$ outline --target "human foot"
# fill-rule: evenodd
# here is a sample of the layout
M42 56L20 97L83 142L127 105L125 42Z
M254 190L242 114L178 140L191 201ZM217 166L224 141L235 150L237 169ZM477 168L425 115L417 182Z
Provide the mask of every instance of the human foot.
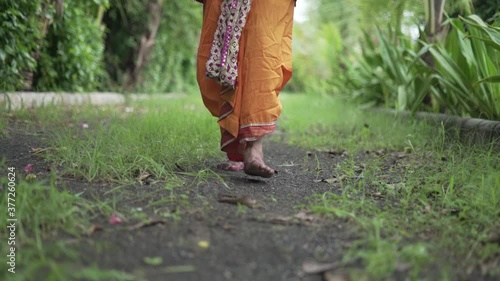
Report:
M244 172L249 175L262 177L266 178L270 178L277 172L273 169L267 166L263 160L262 139L257 140L252 142L248 142L243 154L244 162Z
M239 171L244 169L244 163L239 161L234 161L228 160L224 162L217 165L217 168L222 170L229 171Z
M269 178L278 172L264 164L264 162L260 161L252 161L250 162L246 162L244 165L244 171L247 175L263 177L265 178Z

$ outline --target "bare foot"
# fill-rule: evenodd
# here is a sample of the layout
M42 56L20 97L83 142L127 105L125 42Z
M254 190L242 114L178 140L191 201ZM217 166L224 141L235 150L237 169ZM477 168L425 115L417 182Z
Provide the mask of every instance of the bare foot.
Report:
M247 146L243 154L244 160L244 172L249 175L253 176L257 176L267 178L271 177L278 172L269 167L265 164L263 159L262 144L262 139L258 139L257 141L247 143Z
M253 161L251 162L245 163L244 170L244 171L247 175L263 177L264 178L269 178L273 176L273 175L277 173L278 172L269 167L262 162Z
M222 170L229 171L240 171L244 169L244 164L243 162L227 160L227 161L224 162L217 165L217 168Z

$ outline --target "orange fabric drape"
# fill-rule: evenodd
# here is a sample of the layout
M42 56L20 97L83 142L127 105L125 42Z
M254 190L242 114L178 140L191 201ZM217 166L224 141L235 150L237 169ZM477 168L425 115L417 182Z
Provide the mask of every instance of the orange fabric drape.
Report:
M221 129L221 149L227 153L239 154L247 141L251 141L274 131L276 123L281 113L282 108L279 99L279 93L292 76L292 35L294 0L253 0L250 12L240 40L240 48L238 56L238 78L236 88L229 91L223 91L222 87L214 80L205 77L205 66L208 59L223 0L205 0L203 23L197 59L197 78L204 104L212 115L219 118L218 123Z

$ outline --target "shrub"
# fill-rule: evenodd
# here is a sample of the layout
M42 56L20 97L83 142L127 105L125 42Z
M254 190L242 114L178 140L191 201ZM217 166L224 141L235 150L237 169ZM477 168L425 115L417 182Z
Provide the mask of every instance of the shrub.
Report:
M40 38L40 0L2 0L0 3L0 91L11 91L23 88L25 77L25 72L34 70L36 66L36 61L33 56L38 47L38 42Z
M500 57L498 51L500 47L500 28L493 26L489 26L477 16L473 15L466 18L450 19L451 30L444 44L415 44L410 39L401 37L396 44L389 42L392 35L379 32L374 39L367 35L362 46L362 54L348 65L348 71L340 76L344 91L361 104L383 105L401 110L430 110L466 116L500 120ZM422 59L422 55L431 52L435 67L431 66ZM417 47L418 53L412 50Z
M103 32L99 23L96 19L97 14L93 15L88 11L96 11L96 6L95 2L83 3L76 0L64 0L64 14L60 17L56 17L49 29L43 45L42 52L38 64L35 84L36 90L47 91L55 90L74 91L89 91L94 90L99 87L104 73L102 61L103 59Z

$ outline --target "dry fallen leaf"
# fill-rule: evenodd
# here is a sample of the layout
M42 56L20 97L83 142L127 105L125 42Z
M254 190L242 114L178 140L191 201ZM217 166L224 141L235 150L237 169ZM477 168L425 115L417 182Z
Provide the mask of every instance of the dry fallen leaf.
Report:
M301 221L305 221L310 222L314 220L315 218L312 214L304 211L302 211L294 215L294 218L299 219Z
M314 180L315 183L318 183L323 182L331 184L336 183L342 181L348 177L345 175L340 175L342 176L332 178L324 179Z
M290 222L293 218L289 216L278 216L276 217L272 218L270 222L274 224L286 224Z
M153 180L153 175L147 172L141 172L138 177L138 180L142 183L147 185L151 183Z
M159 224L163 224L167 221L161 218L152 218L135 224L129 227L129 230L134 230L146 227L153 226Z
M253 208L256 206L257 202L256 200L247 196L237 196L231 195L219 194L217 198L218 202L234 204L241 204L251 208Z
M298 222L312 222L315 218L312 214L304 211L302 211L292 216L277 216L273 218L270 222L276 224L287 224L293 222L297 223Z
M32 148L31 151L32 154L38 154L45 151L49 149L50 148Z
M395 155L398 159L402 159L406 157L407 157L407 153L403 152L396 152Z
M425 212L428 213L431 211L431 206L430 205L426 205L425 208Z
M91 235L96 232L99 231L103 230L103 227L101 225L97 224L92 224L86 231L87 235Z
M351 279L348 274L342 273L337 273L330 271L328 271L324 273L324 281L350 281Z
M142 172L138 177L138 179L141 181L143 181L152 175L147 172Z
M305 261L302 265L302 273L307 274L316 274L321 273L332 270L338 267L339 263L338 262L328 263L320 263L313 261Z

